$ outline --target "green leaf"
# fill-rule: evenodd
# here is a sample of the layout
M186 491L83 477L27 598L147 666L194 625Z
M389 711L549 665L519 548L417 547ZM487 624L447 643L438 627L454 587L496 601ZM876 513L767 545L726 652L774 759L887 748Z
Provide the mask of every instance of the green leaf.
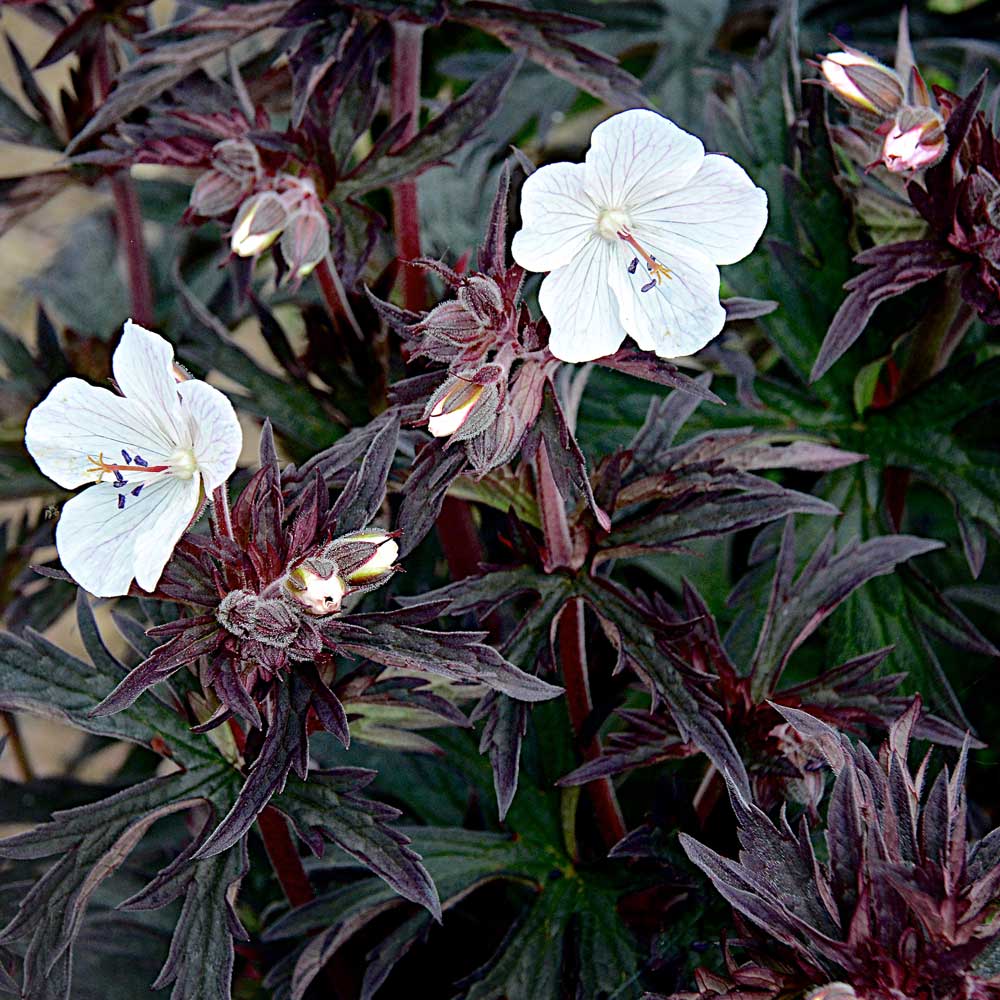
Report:
M505 942L488 968L483 970L465 996L466 1000L499 1000L504 997L530 997L534 1000L558 1000L567 995L590 996L613 995L617 998L637 998L642 992L637 982L638 963L634 941L616 912L617 892L574 874L546 883L523 922ZM576 971L566 967L567 938L579 965Z
M0 140L51 149L60 149L60 144L49 127L24 111L16 100L4 89L0 87Z
M242 783L240 775L219 755L208 738L191 733L183 719L155 697L148 697L115 716L94 719L88 713L122 678L126 670L109 652L100 637L87 596L78 592L77 616L80 633L93 663L85 663L27 629L24 639L0 632L0 708L32 712L96 734L150 746L154 744L186 769L124 790L102 800L61 813L35 829L0 842L0 856L21 859L59 857L22 900L15 916L0 934L0 941L29 937L24 966L24 993L40 1000L64 1000L71 996L73 949L89 899L101 883L120 866L155 820L205 802L216 816L227 813ZM178 978L173 1000L227 1000L229 992L206 992L203 973L184 972L184 962L192 959L187 925L181 922L176 947L188 957L171 959ZM205 867L185 873L177 893L186 885L198 893L224 870L231 884L239 878L226 860L218 868ZM232 947L228 933L213 942L213 961ZM198 920L212 919L208 909L198 904ZM186 865L195 844L180 856ZM161 879L179 867L179 862L162 872Z
M184 902L172 939L167 960L151 989L158 989L174 984L170 1000L230 1000L234 959L233 936L245 942L249 939L236 914L233 901L239 885L249 868L245 841L236 849L209 859L190 862L190 849L164 870L143 890L121 904L119 908L132 911L159 908L183 896Z
M1000 359L994 359L969 371L969 365L961 365L947 371L891 409L870 414L863 438L867 452L883 468L892 466L911 470L914 475L945 495L953 503L967 561L974 577L982 570L986 544L983 528L1000 538L1000 471L995 448L985 449L971 442L967 436L958 433L957 425L1000 399Z
M863 366L855 377L853 391L853 401L855 413L861 417L871 404L874 397L879 378L887 358L880 358Z

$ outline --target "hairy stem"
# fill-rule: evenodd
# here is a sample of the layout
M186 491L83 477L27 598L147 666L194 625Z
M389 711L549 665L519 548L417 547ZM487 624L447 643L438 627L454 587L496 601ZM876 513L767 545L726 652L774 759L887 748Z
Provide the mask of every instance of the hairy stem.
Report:
M557 569L571 566L573 561L573 549L564 502L555 482L546 445L543 440L539 447L536 458L536 478L538 505L546 550L544 567L546 572L552 572Z
M212 502L213 513L220 532L226 537L231 539L234 537L228 493L225 482L213 491Z
M21 780L27 782L33 780L35 775L20 730L17 719L12 713L0 712L0 717L3 721L6 731L7 741L10 746L19 771Z
M590 691L585 635L584 605L580 599L573 599L567 603L559 619L557 643L569 717L582 754L587 761L601 755L601 746L596 734L585 740L583 734L593 710ZM549 572L573 565L573 547L563 501L555 482L544 441L539 448L536 460L537 493L546 547L545 570ZM609 849L621 840L627 832L611 778L605 777L590 782L585 786L591 799L603 838Z
M408 116L407 124L396 148L406 143L415 135L419 127L421 63L423 26L401 20L393 21L394 33L390 109L392 122ZM398 255L402 260L415 260L421 256L418 195L415 178L397 183L393 189L393 223ZM403 264L401 271L401 282L405 308L419 312L426 304L426 285L424 273L419 268Z
M141 325L152 326L154 322L154 295L148 255L143 234L141 209L136 187L126 168L111 175L110 182L115 208L114 224L121 252L124 256L133 320ZM104 101L110 91L112 83L112 58L111 45L108 35L109 29L105 27L95 61L95 87L98 104Z

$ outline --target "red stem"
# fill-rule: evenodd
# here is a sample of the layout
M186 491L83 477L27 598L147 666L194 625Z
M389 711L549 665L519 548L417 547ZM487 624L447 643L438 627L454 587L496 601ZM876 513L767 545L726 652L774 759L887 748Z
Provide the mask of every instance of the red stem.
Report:
M456 581L479 573L480 564L485 558L480 536L473 519L471 509L465 501L450 497L446 497L436 524L437 531L448 565L450 577Z
M581 735L593 712L590 690L585 637L584 605L581 599L572 599L566 605L559 619L557 644L566 696L567 711L582 754L588 761L601 755L601 746L596 734L584 742ZM545 571L572 567L573 547L563 500L556 486L544 441L536 456L537 494L546 547ZM619 842L627 832L611 778L605 777L587 783L586 787L595 811L601 834L609 849Z
M559 620L558 647L569 717L585 760L590 761L602 755L601 746L596 734L586 741L582 741L581 734L592 713L592 703L590 694L585 639L583 600L573 599L567 603ZM611 778L605 777L590 782L585 786L591 799L602 837L609 849L624 838L627 831Z
M402 146L416 134L419 128L421 64L423 25L398 20L393 23L394 40L390 102L390 113L393 123L408 115L407 125L395 148ZM399 182L393 189L393 223L398 255L402 260L415 260L421 256L418 194L415 178ZM425 275L420 268L404 264L400 274L405 308L419 312L426 306L426 288Z
M234 535L231 517L231 513L227 489L227 485L224 483L215 489L212 496L213 510L220 530L226 538L232 539Z
M22 781L27 782L33 780L34 774L20 730L16 717L12 713L0 712L0 717L3 721L7 732L7 739L11 748L14 758L18 765Z
M154 300L152 282L142 226L142 217L136 186L125 169L113 175L110 180L116 211L116 226L121 250L125 257L133 320L143 326L152 326L154 322Z
M315 894L292 838L286 819L273 807L267 805L257 818L257 824L263 838L265 848L286 897L293 907L299 907L315 898Z
M154 322L154 304L153 287L143 232L141 209L136 188L127 169L111 174L110 181L115 207L115 227L121 251L125 258L133 321L141 325L152 326ZM97 105L105 100L112 87L112 71L110 42L108 36L109 27L105 31L97 50L95 65Z

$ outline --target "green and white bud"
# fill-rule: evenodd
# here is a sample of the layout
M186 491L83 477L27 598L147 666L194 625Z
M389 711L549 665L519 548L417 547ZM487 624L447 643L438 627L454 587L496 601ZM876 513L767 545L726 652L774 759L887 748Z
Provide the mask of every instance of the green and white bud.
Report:
M348 590L345 581L340 577L336 562L329 559L318 558L308 560L289 573L285 580L285 593L299 604L310 614L317 616L332 614L340 611L343 598Z
M253 257L270 247L281 233L287 222L288 214L282 198L273 191L265 191L251 197L244 202L236 218L231 236L231 247L234 254L243 257Z

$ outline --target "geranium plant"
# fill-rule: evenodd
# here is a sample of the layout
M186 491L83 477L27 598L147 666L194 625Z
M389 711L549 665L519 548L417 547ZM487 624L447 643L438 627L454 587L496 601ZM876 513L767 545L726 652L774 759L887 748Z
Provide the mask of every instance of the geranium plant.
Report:
M67 1000L168 995L174 1000L297 1000L419 996L520 1000L680 998L985 1000L1000 996L1000 848L995 781L1000 504L996 433L1000 307L1000 69L990 4L932 3L889 18L862 5L624 4L417 0L146 3L73 0L7 5L8 72L0 92L0 139L50 154L38 172L12 168L0 186L6 274L29 273L0 332L3 415L0 485L0 998ZM59 244L43 268L27 248L40 219Z

